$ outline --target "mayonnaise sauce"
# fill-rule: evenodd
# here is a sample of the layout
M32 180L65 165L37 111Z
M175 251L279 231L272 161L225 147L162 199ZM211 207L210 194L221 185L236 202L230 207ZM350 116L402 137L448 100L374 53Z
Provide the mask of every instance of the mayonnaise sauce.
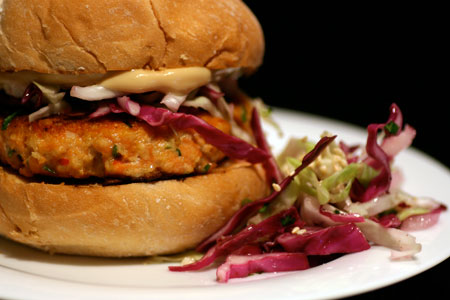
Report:
M128 93L141 93L151 91L156 91L164 93L186 94L193 90L210 82L211 80L211 72L209 69L201 67L190 67L186 68L178 68L159 71L145 70L133 70L121 73L106 79L98 83L99 85L112 90Z
M152 91L156 91L164 93L186 94L195 89L210 82L212 77L211 71L203 67L188 67L184 68L177 68L162 70L149 70L137 69L121 72L110 72L103 74L82 74L78 75L70 74L45 74L28 71L23 71L12 73L4 72L0 72L0 88L3 88L8 94L11 89L10 85L23 89L30 83L34 81L46 85L56 86L62 88L69 88L73 86L80 86L99 85L111 90L127 93L140 93ZM20 91L15 91L13 96L20 94Z

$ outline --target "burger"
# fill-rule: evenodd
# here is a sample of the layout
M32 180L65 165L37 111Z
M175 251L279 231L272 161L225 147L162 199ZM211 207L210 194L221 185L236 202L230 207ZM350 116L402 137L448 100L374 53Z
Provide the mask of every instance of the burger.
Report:
M257 19L243 2L238 0L97 0L61 1L1 0L0 5L0 210L0 234L9 239L53 253L117 257L171 254L193 248L219 229L247 201L257 200L267 194L273 177L270 152L262 135L255 102L238 88L238 77L254 73L262 62L264 49L263 33Z

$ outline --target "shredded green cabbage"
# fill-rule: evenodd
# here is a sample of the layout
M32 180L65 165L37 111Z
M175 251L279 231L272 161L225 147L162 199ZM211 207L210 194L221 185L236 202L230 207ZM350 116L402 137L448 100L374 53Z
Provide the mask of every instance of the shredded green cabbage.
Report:
M65 94L64 92L59 92L59 87L53 86L47 86L40 84L36 82L33 82L41 91L43 95L44 100L47 100L47 103L56 104L62 101L63 98Z
M259 115L263 121L270 125L276 130L277 134L281 137L283 136L283 132L281 128L277 122L272 118L272 109L265 104L260 98L253 98L252 102L254 106L257 110Z
M353 181L357 174L361 164L353 163L340 170L320 181L314 170L308 167L299 174L296 179L300 186L300 191L305 193L318 199L319 203L322 205L330 202L335 203L344 201L348 198ZM300 161L294 158L288 158L288 160L294 167L300 165Z
M39 119L50 116L55 114L59 114L66 110L70 109L70 105L65 101L63 99L66 93L62 92L59 92L59 87L53 86L47 86L40 84L36 82L32 82L41 90L44 102L49 105L42 107L28 116L29 122L33 122Z
M358 175L357 178L360 183L365 187L367 187L373 178L374 178L379 175L380 171L376 170L368 165L363 163L361 163L361 170Z
M330 197L329 202L334 203L345 201L348 197L350 192L351 186L354 180L357 175L360 168L361 164L352 163L348 165L343 169L339 171L324 179L321 184L324 188L330 192Z
M302 171L295 179L299 191L318 199L320 204L335 203L343 201L348 198L353 181L360 172L361 164L352 163L348 166L345 155L336 142L332 142L310 166ZM283 152L278 158L278 162L285 173L287 173L299 166L304 155L314 147L314 143L305 138L301 139L291 139ZM330 134L326 132L321 136L329 136Z
M415 215L419 215L429 213L430 211L429 209L418 207L410 207L412 208L407 208L397 213L397 216L400 221L402 221L411 216Z

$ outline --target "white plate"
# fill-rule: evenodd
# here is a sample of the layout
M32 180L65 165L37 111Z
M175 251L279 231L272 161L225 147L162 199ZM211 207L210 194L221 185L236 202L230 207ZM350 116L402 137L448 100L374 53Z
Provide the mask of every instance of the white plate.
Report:
M394 262L389 260L390 250L380 247L375 247L363 252L347 255L331 262L305 271L256 275L243 279L231 280L227 285L215 282L215 269L190 273L170 273L166 264L148 264L145 259L106 259L66 256L60 255L51 256L8 241L0 238L0 298L17 299L72 299L76 298L115 299L236 299L244 298L265 299L291 299L295 298L310 299L339 298L369 291L389 285L413 276L434 266L450 256L450 221L449 212L444 212L436 226L428 230L414 233L423 248L415 260ZM415 149L409 149L397 157L396 163L404 172L405 178L404 190L418 196L430 196L440 201L447 201L450 183L450 171L433 159ZM348 125L309 115L279 109L275 109L274 114L286 134L283 138L278 138L274 131L267 127L269 140L274 147L275 153L281 150L289 136L301 137L306 135L315 139L325 130L338 135L338 140L343 140L349 143L365 143L365 130Z

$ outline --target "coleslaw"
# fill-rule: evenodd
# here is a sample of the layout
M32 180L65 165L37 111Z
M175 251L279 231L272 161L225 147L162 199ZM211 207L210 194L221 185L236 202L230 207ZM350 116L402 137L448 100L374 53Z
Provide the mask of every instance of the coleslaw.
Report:
M201 258L187 264L168 267L172 271L189 271L200 270L215 263L220 263L216 273L218 282L226 283L229 279L245 277L254 273L303 270L328 261L345 254L367 250L373 245L380 245L391 249L391 260L412 259L422 248L410 231L425 229L437 223L441 212L447 207L433 199L413 196L401 189L401 171L394 166L395 156L411 145L416 133L413 127L403 124L403 114L395 103L390 106L390 115L385 123L371 124L367 127L367 138L365 146L357 145L348 145L343 141L338 141L336 136L325 131L317 143L307 138L291 138L272 166L272 193L266 198L244 204L225 226L197 247L197 252L206 252ZM256 137L262 132L260 124L254 121L253 128ZM268 149L261 141L258 146Z

